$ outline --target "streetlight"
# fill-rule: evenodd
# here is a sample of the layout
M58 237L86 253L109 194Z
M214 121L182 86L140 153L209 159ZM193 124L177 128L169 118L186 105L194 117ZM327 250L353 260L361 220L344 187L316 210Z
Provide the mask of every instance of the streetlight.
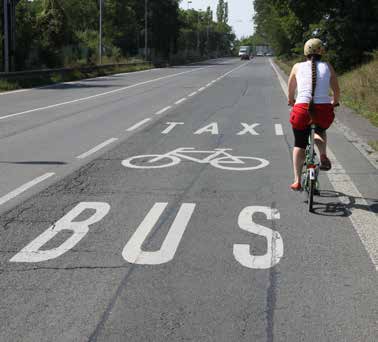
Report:
M199 51L200 45L200 17L202 9L198 9L198 16L197 31L197 48Z
M188 7L188 11L189 9L189 4L192 4L192 1L188 1L187 3Z
M99 0L100 13L99 22L99 63L101 66L102 62L102 0Z
M147 60L148 48L148 0L145 0L145 60Z
M4 22L3 20L4 36L4 70L5 72L9 72L9 32L8 13L8 0L4 0L3 2Z

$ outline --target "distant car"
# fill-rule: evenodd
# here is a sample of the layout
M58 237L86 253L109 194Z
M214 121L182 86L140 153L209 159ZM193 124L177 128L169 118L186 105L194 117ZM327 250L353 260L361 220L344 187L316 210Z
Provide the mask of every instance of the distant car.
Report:
M250 56L248 54L244 54L241 56L241 60L250 60Z
M269 52L264 55L266 56L272 56L274 55L270 52Z
M262 52L258 52L257 51L256 56L264 56L264 53Z

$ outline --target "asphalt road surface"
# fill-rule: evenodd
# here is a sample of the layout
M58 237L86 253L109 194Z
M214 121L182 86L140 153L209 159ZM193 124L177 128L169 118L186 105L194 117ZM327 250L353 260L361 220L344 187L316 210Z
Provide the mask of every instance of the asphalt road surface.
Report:
M0 95L0 341L281 341L348 342L377 341L378 170L334 127L328 133L334 170L321 175L321 194L315 198L315 213L308 213L304 194L290 192L292 135L288 121L289 112L281 78L268 58L256 58L249 62L232 59L212 60L202 64L113 76Z

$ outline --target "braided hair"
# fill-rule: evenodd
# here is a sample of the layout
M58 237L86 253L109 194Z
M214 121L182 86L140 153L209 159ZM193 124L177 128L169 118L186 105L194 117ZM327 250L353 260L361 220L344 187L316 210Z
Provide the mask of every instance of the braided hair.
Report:
M311 98L308 110L311 117L314 112L314 99L317 82L317 66L316 62L320 60L321 56L316 54L313 54L309 56L311 60L312 76L312 87Z

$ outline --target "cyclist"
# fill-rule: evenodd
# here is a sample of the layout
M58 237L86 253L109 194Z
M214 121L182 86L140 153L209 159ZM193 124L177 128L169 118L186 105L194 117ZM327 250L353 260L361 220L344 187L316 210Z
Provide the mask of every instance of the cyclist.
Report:
M326 148L327 140L326 129L328 129L334 120L334 107L339 103L340 91L337 78L333 67L328 63L321 61L321 57L324 51L323 44L320 39L314 38L307 41L304 47L304 54L307 60L304 62L295 64L290 74L288 84L288 104L293 107L290 116L290 122L293 129L295 141L295 145L293 153L294 182L290 188L295 191L301 190L301 174L305 158L305 150L308 142L310 131L310 126L312 122L317 125L315 137L315 141L320 153L320 169L327 171L331 169L331 163L327 156ZM330 87L333 92L333 100L329 95ZM295 101L295 92L297 88L297 97Z

